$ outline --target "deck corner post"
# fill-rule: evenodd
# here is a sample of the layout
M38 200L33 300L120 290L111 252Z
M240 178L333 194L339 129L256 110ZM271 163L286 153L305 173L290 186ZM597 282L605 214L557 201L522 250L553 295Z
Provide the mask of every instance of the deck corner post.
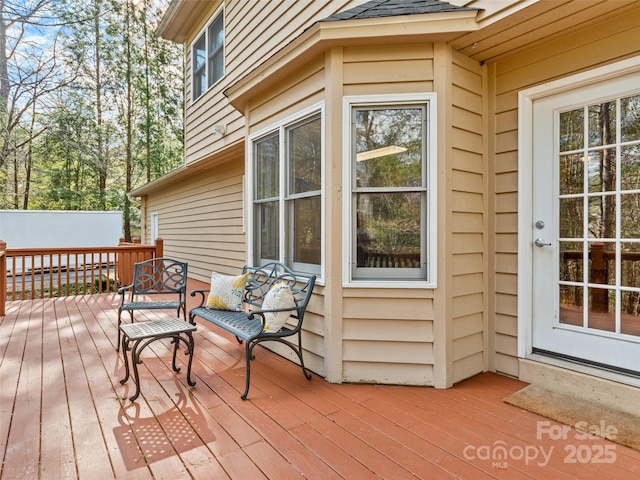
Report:
M7 280L6 257L6 250L7 246L6 242L0 240L0 316L5 316L6 301L7 291Z

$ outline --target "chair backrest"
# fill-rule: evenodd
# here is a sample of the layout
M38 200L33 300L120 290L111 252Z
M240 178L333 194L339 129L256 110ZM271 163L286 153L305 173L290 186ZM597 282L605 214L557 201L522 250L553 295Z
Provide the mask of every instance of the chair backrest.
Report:
M311 274L305 274L292 271L283 264L279 262L272 262L265 265L258 267L245 266L242 272L250 274L247 280L247 284L244 295L244 301L251 305L260 308L266 294L272 286L278 283L283 283L289 285L296 304L297 315L291 315L302 320L315 284L316 276Z
M149 260L136 263L134 269L133 289L132 294L155 294L178 293L186 293L187 275L187 263L169 258L154 258Z

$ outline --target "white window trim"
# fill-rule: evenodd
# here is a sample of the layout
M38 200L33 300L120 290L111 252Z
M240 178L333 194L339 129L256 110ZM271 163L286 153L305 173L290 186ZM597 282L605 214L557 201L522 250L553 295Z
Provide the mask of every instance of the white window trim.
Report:
M247 137L245 151L246 200L245 204L247 209L246 225L247 235L247 263L253 266L257 262L254 249L254 189L253 141L277 131L281 139L284 138L285 129L308 117L319 114L321 127L321 191L320 195L321 207L321 255L320 272L316 283L322 285L325 273L325 174L325 109L324 102L319 102L264 128L257 131ZM286 213L284 195L286 191L287 172L285 168L281 168L279 172L279 190L280 194L279 211L279 219L284 219ZM286 231L287 227L286 222L279 221L279 262L286 258L287 240ZM279 157L283 162L286 157L286 142L280 141L279 150Z
M342 249L343 255L343 287L372 288L427 288L432 289L437 287L437 160L437 96L435 92L411 94L367 95L347 96L343 97L343 179L342 183L343 201ZM354 241L352 233L352 190L351 145L352 147L351 111L354 106L379 106L383 105L398 106L417 103L428 103L427 126L427 178L427 200L428 204L427 219L425 227L427 232L427 274L428 280L361 280L353 279L351 266L353 253L352 242Z
M518 95L518 284L517 288L518 302L517 312L518 316L518 327L517 356L524 359L532 354L532 330L533 326L532 309L533 296L531 286L531 281L533 270L532 258L533 240L532 196L533 188L532 182L533 168L533 102L538 99L573 90L592 84L615 79L629 73L640 71L640 56L621 61L583 72L520 91Z
M226 27L226 16L224 12L224 5L221 5L210 18L210 19L194 38L189 48L190 64L190 99L191 103L195 103L206 95L206 93L222 80L226 75ZM202 94L195 98L194 97L194 69L193 52L194 46L200 37L204 34L205 36L205 50L206 54L204 70L205 68L205 85L208 85L209 70L208 66L209 56L209 46L208 31L210 26L214 23L216 19L222 12L223 16L223 29L224 37L222 49L223 51L223 75L214 83L210 86L206 86Z

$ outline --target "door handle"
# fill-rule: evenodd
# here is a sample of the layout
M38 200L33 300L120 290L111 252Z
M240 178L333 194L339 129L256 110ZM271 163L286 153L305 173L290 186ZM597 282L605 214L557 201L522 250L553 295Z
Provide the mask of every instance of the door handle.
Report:
M545 242L544 239L540 238L536 238L534 242L535 246L540 247L540 248L544 246L550 246L553 244L549 242Z

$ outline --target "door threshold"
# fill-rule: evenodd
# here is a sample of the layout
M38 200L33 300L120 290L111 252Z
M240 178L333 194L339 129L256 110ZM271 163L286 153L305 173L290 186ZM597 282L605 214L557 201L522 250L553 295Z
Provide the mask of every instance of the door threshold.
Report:
M525 358L519 359L519 379L524 382L554 391L567 394L571 394L583 399L601 404L605 407L614 407L619 410L635 415L640 415L640 378L625 375L596 368L595 367L535 353Z
M533 348L533 353L543 355L541 356L555 358L579 365L582 365L604 371L622 375L623 376L628 376L640 379L640 371L637 371L608 365L567 355L541 349Z
M609 381L614 382L633 387L640 388L640 372L618 369L599 364L582 361L579 359L549 352L543 350L535 349L533 353L527 356L525 359L553 366Z

